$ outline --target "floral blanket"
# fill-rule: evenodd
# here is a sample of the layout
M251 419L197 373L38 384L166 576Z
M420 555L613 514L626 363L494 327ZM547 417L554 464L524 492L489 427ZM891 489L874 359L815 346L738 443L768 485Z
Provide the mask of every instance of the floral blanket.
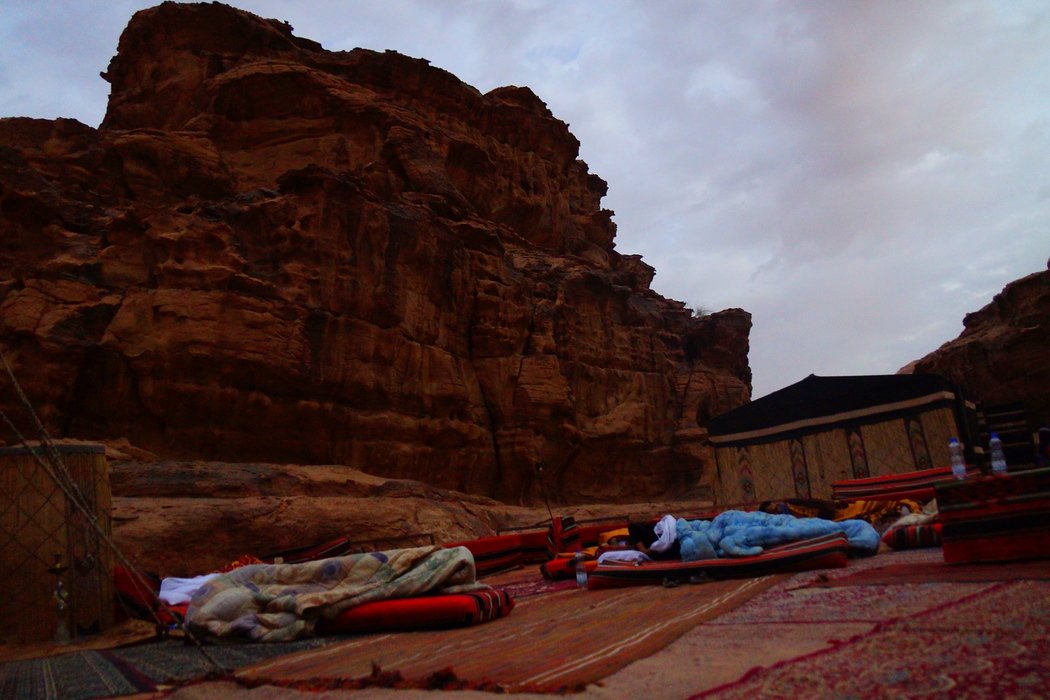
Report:
M876 554L881 540L876 530L867 522L855 519L836 522L817 518L797 518L792 515L737 511L730 510L721 513L711 520L677 520L677 536L680 542L681 556L685 562L718 557L758 556L764 548L834 533L845 533L850 550L859 554Z
M473 555L464 547L421 547L351 555L297 564L253 565L242 567L213 579L196 591L189 604L185 621L192 632L204 637L245 638L255 641L284 641L312 635L316 621L321 618L333 618L349 608L371 601L411 597L432 592L450 593L489 588L477 583Z

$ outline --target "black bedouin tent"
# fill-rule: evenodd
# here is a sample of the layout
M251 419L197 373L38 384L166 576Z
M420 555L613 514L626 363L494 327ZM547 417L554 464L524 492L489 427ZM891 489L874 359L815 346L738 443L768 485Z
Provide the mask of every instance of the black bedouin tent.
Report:
M937 375L923 374L820 377L813 375L711 420L707 427L716 458L715 498L720 505L790 498L830 498L833 481L907 472L949 464L948 439L956 436L964 445L969 463L974 461L973 447L976 434L976 409L959 388Z

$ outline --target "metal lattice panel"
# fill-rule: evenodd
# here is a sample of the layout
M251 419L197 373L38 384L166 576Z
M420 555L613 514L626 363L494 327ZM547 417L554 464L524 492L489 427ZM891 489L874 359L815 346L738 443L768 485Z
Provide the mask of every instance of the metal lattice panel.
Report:
M102 629L112 622L112 558L89 525L87 517L76 511L50 473L28 450L19 448L0 448L0 589L6 593L0 597L0 618L10 622L1 627L0 637L15 642L43 641L53 637L61 619L55 602L56 574L48 570L58 564L64 567L60 577L69 602L61 618L71 635ZM101 520L108 535L110 498L104 453L99 446L77 446L66 450L60 462L79 491L79 497Z

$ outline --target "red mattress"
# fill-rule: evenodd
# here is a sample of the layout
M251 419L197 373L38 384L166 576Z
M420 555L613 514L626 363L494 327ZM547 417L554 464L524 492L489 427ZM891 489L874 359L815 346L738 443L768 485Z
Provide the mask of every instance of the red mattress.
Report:
M571 557L558 557L542 564L540 567L540 572L545 579L554 580L566 580L574 578L576 573L576 565L575 558ZM597 566L596 560L587 558L584 562L584 567L588 573L593 572Z
M319 620L316 629L318 634L339 634L384 631L400 631L468 626L490 621L508 614L514 607L514 600L502 590L492 589L484 591L445 595L434 595L370 602L352 608L329 620Z
M881 541L893 549L909 549L942 546L942 525L939 521L925 524L916 524L894 527L886 531L881 537Z
M474 557L477 577L480 577L520 567L523 563L522 535L518 534L508 534L443 545L447 548L461 546L467 548Z
M627 527L628 521L624 520L622 521L609 521L598 523L591 523L579 526L578 529L580 537L580 546L584 548L597 546L599 543L600 534L614 530L622 529ZM563 552L576 550L562 550Z
M996 476L986 476L940 484L937 488L939 518L942 523L942 544L946 563L993 561L1050 557L1050 469L1037 469Z
M832 499L837 500L849 501L860 500L897 500L910 498L927 501L934 497L935 484L953 480L950 466L931 469L857 479L837 481L832 483ZM974 468L969 466L967 474L971 477L980 473Z
M361 633L385 631L405 631L426 629L464 627L490 621L509 614L514 606L514 600L503 590L492 589L459 594L433 595L376 601L359 605L344 612L335 618L319 620L315 629L318 635ZM188 603L167 608L185 619Z
M847 566L848 541L843 533L834 534L796 542L765 550L762 554L750 557L708 559L693 562L673 561L660 561L636 565L611 563L598 565L589 576L588 589L595 589L664 583L665 581L686 582L695 577L705 577L713 579L754 577L770 574Z
M517 534L520 538L520 546L522 557L522 563L527 564L542 563L548 559L548 545L549 529L547 530L537 530L523 531Z

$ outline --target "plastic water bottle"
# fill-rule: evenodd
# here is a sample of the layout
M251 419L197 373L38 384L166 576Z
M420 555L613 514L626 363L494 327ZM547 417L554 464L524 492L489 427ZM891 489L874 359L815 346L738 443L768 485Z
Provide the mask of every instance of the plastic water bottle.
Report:
M587 589L588 577L583 554L578 552L575 557L575 570L577 586L582 589Z
M966 477L966 466L961 445L955 437L949 439L949 449L951 457L951 463L952 473L955 478L961 480Z
M989 446L990 450L991 465L993 474L998 475L1006 474L1007 466L1003 449L1002 443L997 433L992 432L990 438Z

